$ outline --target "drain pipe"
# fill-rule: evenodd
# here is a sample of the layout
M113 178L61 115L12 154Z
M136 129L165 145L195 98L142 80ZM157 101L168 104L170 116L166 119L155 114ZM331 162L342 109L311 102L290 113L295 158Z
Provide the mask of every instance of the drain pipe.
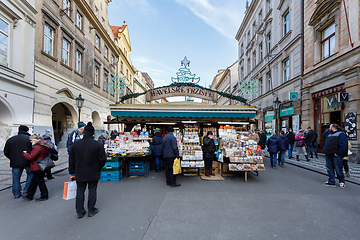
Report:
M300 3L300 7L301 25L300 23L301 31L301 49L300 53L301 57L301 65L300 86L300 117L302 116L303 106L303 96L302 91L303 85L304 67L304 0L301 0ZM301 118L301 122L302 124L302 120Z

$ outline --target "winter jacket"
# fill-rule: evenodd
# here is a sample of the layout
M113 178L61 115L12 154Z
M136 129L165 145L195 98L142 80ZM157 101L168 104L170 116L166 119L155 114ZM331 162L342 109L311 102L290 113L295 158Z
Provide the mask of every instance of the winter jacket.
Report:
M211 159L211 161L214 157L215 149L216 151L214 140L209 138L210 137L206 136L203 139L203 158L206 159Z
M268 139L266 144L268 148L268 152L271 153L275 153L279 152L279 139L275 136L277 135L273 135Z
M256 141L254 142L258 143L260 139L259 140L259 135L255 133L254 133L250 135L249 135L248 139L251 140Z
M162 140L163 158L175 158L179 156L179 152L177 144L177 141L174 135L170 132L167 133L167 134Z
M297 148L298 147L303 147L305 142L304 139L305 139L304 135L302 135L296 134L295 139Z
M51 144L44 140L39 140L33 144L33 147L31 152L24 152L22 153L23 157L30 161L30 169L32 172L36 171L40 171L40 170L36 161L39 160L46 158L49 154L50 150L52 146Z
M75 141L76 142L78 140L82 139L83 135L77 128L76 130L72 131L69 135L67 141L67 150L69 154L71 147Z
M264 149L266 144L266 135L265 133L261 133L259 136L259 140L258 145L262 148L260 149Z
M310 129L306 135L306 139L304 140L307 140L309 143L316 142L317 136L318 138L317 132L315 132L315 131L311 129L311 131Z
M20 131L17 135L10 138L6 141L4 149L4 154L9 160L10 158L10 167L13 168L21 168L28 167L30 166L30 162L25 159L22 155L23 151L31 151L32 149L32 145L29 139L30 135L30 134L26 132Z
M69 174L75 174L75 179L80 182L85 182L98 181L100 178L100 174L101 168L105 165L106 161L106 155L105 150L102 144L95 140L94 140L93 136L84 135L83 139L76 141L72 146L70 150L69 157Z
M295 134L292 132L288 132L286 135L289 141L289 144L294 144L295 142Z
M45 135L43 135L43 139L52 145L52 148L51 146L49 154L54 161L55 159L51 156L54 156L58 154L58 152L56 148L54 143L52 142L50 137ZM56 160L58 160L57 158Z
M338 155L344 157L344 156L348 156L348 141L347 137L345 133L339 130L337 131L332 133L328 135L325 144L324 142L323 152L328 155L336 153Z
M162 134L160 133L162 132L156 132L154 136L152 141L153 149L153 155L156 157L162 156L163 154L162 143L162 139L164 138Z
M281 135L278 137L279 141L279 151L284 151L288 150L289 146L289 142L288 138L284 135Z

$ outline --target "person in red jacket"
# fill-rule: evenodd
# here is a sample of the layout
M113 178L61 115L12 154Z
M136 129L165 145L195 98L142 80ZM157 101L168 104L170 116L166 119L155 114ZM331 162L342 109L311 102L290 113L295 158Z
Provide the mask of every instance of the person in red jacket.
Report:
M48 200L48 190L45 183L44 178L44 172L40 171L40 170L36 161L42 159L43 159L49 155L50 149L52 145L43 139L40 134L35 133L29 137L33 147L31 152L24 151L22 155L26 159L30 161L30 169L33 174L33 177L31 182L26 196L24 196L25 199L31 201L35 194L38 185L40 190L41 194L40 198L37 198L36 201L43 201Z

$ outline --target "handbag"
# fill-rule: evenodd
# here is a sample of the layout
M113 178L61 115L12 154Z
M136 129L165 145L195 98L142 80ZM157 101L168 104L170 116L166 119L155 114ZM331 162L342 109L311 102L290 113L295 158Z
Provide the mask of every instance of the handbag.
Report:
M72 199L76 197L77 189L77 185L76 181L67 181L69 182L64 182L63 199L66 200Z
M46 171L46 170L50 169L55 166L55 164L51 158L49 157L51 156L48 156L43 159L41 159L36 161L40 170L42 171Z
M174 161L173 166L173 175L181 174L181 169L180 158L176 158Z

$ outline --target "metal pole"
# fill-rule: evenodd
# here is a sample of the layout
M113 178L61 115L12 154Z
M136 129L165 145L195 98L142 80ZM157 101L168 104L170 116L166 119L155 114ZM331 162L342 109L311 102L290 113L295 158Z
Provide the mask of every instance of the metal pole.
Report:
M277 111L275 108L275 133L277 137Z
M78 111L79 113L78 122L80 122L80 118L81 108L79 108Z

